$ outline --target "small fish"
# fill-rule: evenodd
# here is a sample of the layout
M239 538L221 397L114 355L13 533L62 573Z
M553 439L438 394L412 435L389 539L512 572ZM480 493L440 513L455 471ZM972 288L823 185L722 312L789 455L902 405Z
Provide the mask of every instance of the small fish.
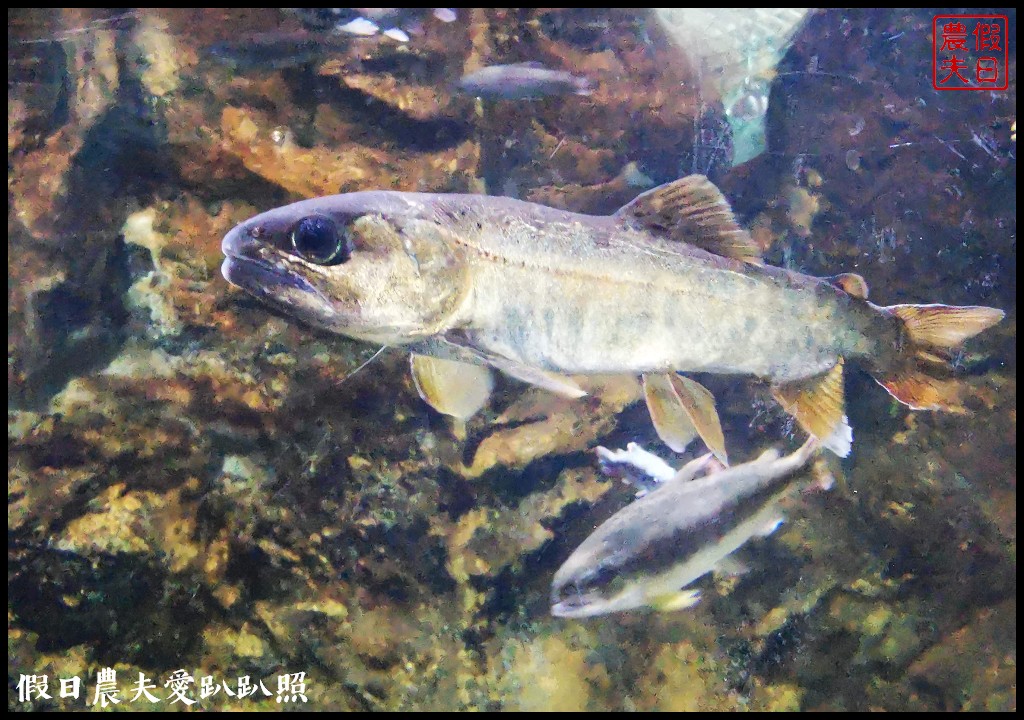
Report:
M351 8L362 17L372 21L382 27L394 27L420 23L429 16L443 23L451 23L457 20L456 11L450 8Z
M489 368L571 398L586 394L568 375L641 374L648 408L659 437L677 453L698 435L724 464L728 463L721 426L710 391L681 373L745 374L769 380L780 405L827 448L845 458L853 444L843 393L844 362L857 359L893 397L913 408L965 412L966 385L950 375L952 354L964 341L1000 321L1004 312L983 306L909 305L878 306L868 302L866 281L851 273L824 279L761 264L758 245L738 224L721 193L706 177L694 175L651 189L609 216L583 215L498 196L370 191L310 199L266 212L236 226L222 241L224 278L309 325L381 345L403 345L414 354L410 364L421 396L439 412L464 419L483 406L491 386Z
M563 71L550 69L537 62L527 62L514 64L489 66L461 77L459 88L465 93L489 100L526 100L567 94L588 95L593 91L588 79Z
M818 441L811 439L792 454L781 458L776 450L769 450L753 461L711 472L703 478L693 479L709 467L710 455L688 463L672 478L612 516L595 530L570 556L554 575L551 594L553 616L575 618L596 616L648 606L664 609L680 609L694 605L701 595L686 587L707 573L734 565L729 556L754 537L770 535L784 519L780 504L816 450Z
M365 17L357 17L335 27L338 32L365 37L376 35L381 30L377 24Z

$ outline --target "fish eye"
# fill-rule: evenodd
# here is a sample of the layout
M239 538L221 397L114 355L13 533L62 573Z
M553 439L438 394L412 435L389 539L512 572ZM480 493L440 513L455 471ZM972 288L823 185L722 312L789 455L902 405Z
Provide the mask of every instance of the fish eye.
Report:
M351 257L353 246L347 228L340 231L333 220L324 216L309 216L299 221L291 231L292 246L297 254L304 259L317 264L324 265L344 263Z

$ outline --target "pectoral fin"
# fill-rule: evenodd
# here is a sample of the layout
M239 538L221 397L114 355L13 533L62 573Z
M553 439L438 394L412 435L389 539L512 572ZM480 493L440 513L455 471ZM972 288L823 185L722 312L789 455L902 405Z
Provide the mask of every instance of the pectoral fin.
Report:
M434 338L428 347L432 354L442 352L459 357L465 357L475 363L488 365L513 378L567 398L576 399L588 394L571 378L483 352L475 348L472 343L458 332L453 331L441 338Z
M440 413L464 420L475 414L487 401L493 386L493 375L487 367L415 354L410 354L410 365L413 378L417 391L423 400Z
M774 533L785 521L785 517L781 512L764 519L762 523L754 530L755 534L762 537L767 537Z
M521 364L501 358L487 356L487 362L495 368L507 375L521 381L544 389L562 396L574 399L586 396L587 392L582 389L571 378Z
M852 432L844 411L843 364L842 359L828 372L808 379L777 386L772 389L773 395L786 411L793 416L803 429L820 440L822 445L841 457L848 457L852 444Z
M684 589L675 593L662 596L651 602L652 607L661 612L672 612L691 608L698 604L701 598L701 594L700 590L690 590Z
M700 384L688 378L670 374L644 374L643 379L645 396L652 419L659 436L675 452L682 452L692 439L699 435L711 451L723 464L728 465L728 458L724 444L724 437L712 394Z

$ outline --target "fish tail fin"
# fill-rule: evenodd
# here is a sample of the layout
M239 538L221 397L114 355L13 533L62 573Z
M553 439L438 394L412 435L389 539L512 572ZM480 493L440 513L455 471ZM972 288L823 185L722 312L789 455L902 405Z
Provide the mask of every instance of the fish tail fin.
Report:
M982 306L954 306L935 304L928 305L896 305L883 308L901 319L911 342L918 347L947 351L958 346L968 339L993 326L1005 317L1005 313L999 309Z
M950 361L953 351L968 339L1001 321L1006 314L1001 310L983 306L913 305L891 305L882 309L899 318L910 345L894 368L874 374L875 379L896 399L913 409L941 410L960 413L968 412L963 402L970 391L967 384L953 377Z

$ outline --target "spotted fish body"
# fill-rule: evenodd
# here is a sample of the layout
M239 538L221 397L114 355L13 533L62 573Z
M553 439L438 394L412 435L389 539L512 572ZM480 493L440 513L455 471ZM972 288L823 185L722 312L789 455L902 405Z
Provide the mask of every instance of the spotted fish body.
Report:
M443 229L453 263L463 270L446 287L437 287L438 295L456 294L461 298L434 327L423 328L425 333L451 333L478 350L523 364L567 374L643 373L672 370L747 374L782 380L806 377L829 369L839 356L870 355L885 341L895 342L897 324L828 283L806 275L717 256L687 244L662 240L645 231L628 227L614 216L586 216L501 197L368 192L307 201L254 218L227 236L225 274L235 284L262 294L238 259L256 251L245 237L245 227L290 223L312 213L346 218L366 213L421 219ZM322 315L302 319L359 338L359 306L368 302L386 304L387 298L361 298L349 308L339 308L345 297L331 296L332 277L349 274L349 264L325 268L300 262L291 269L334 301ZM397 344L407 339L373 335L372 340ZM404 260L412 264L414 251L404 251Z
M462 335L476 348L520 363L567 374L648 373L674 370L748 374L779 380L807 377L831 368L840 356L860 356L878 353L881 341L896 341L898 326L828 283L787 271L721 257L682 243L661 240L644 230L627 227L615 217L589 217L495 197L471 203L459 198L457 206L442 201L437 210L449 215L472 273L472 294L456 319Z

